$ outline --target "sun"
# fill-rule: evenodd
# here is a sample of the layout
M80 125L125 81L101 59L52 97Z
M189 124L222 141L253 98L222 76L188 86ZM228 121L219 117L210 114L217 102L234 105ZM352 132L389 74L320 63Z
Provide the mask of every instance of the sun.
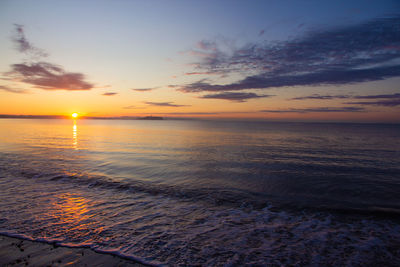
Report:
M71 115L73 118L77 118L78 117L78 113L72 113Z

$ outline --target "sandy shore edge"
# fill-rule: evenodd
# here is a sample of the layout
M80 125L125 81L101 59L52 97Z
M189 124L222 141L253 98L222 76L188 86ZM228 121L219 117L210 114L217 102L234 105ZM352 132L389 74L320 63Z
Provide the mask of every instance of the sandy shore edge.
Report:
M133 266L137 267L147 266L131 260L122 258L114 255L108 254L98 253L88 248L73 248L65 247L39 242L32 241L1 235L0 236L0 266Z

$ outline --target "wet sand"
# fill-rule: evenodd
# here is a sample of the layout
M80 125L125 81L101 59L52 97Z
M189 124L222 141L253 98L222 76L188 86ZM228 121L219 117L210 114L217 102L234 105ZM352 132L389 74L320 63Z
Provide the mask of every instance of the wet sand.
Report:
M0 266L133 266L138 267L143 265L134 261L122 258L114 255L97 253L87 248L69 248L45 243L37 242L4 236L0 234Z

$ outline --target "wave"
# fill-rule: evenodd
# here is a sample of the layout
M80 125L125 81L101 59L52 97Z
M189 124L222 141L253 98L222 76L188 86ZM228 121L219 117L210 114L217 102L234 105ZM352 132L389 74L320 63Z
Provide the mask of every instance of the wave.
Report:
M327 211L344 214L358 214L379 217L400 218L400 209L397 203L381 205L362 204L341 200L337 200L333 201L322 197L317 197L308 195L306 199L302 199L297 196L280 196L263 193L259 193L233 188L220 188L216 187L198 188L191 188L186 185L171 185L128 179L118 181L115 178L103 175L79 174L70 174L63 172L54 173L40 172L25 169L21 171L0 166L4 174L7 172L15 177L22 177L26 179L34 179L51 182L65 183L92 188L99 188L107 190L122 191L129 193L146 193L152 195L161 195L172 198L190 201L207 203L214 206L219 206L236 207L249 209L260 210L267 206L276 211L283 210L281 209L295 211L301 209Z
M184 186L160 184L155 184L150 182L146 182L134 180L126 181L117 181L110 177L97 175L73 175L62 173L51 174L42 172L20 172L21 176L28 179L34 179L58 182L63 183L72 183L81 186L86 186L89 188L100 188L110 190L122 191L135 193L136 192L147 193L153 195L162 195L179 199L208 202L214 205L222 205L242 207L247 206L251 206L256 209L260 209L265 207L267 203L263 200L260 199L260 194L254 194L241 190L232 188L228 189L214 188L185 188Z

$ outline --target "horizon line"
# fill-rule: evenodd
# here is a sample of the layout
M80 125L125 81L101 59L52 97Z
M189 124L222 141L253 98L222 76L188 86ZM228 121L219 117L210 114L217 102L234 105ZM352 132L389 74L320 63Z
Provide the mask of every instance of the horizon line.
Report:
M323 120L291 119L258 118L254 118L250 117L249 118L239 117L235 118L225 117L176 117L146 116L113 116L109 117L103 116L80 116L76 119L71 117L68 115L27 115L5 114L0 114L0 119L55 119L78 120L141 120L202 120L206 120L247 121L271 122L294 123L341 123L348 124L346 123L363 124L388 124L399 125L400 123L395 121L391 122L357 121L347 121L333 120L329 121Z
M105 116L88 116L80 115L79 118L71 118L71 116L67 115L27 115L7 114L0 114L0 118L18 118L25 119L23 118L32 119L131 119L152 118L163 118L159 116L148 116L150 115L142 116L113 116L109 117Z

